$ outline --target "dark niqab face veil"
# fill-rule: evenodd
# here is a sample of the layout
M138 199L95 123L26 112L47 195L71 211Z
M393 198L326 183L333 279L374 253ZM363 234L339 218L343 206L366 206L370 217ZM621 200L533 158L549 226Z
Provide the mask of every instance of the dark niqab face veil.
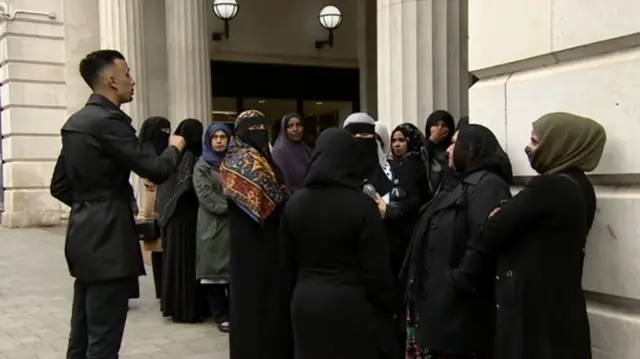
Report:
M157 116L158 117L151 117L144 121L141 127L139 138L140 142L152 144L157 154L161 154L168 146L169 142L171 122L165 118Z
M193 119L186 119L180 123L176 129L175 134L181 136L185 139L186 145L185 149L193 154L197 157L201 156L203 149L203 144L202 140L204 129L202 124L199 120Z
M476 124L471 124L460 128L454 150L454 164L456 173L462 175L467 175L473 172L481 170L485 170L496 173L508 183L512 183L513 177L512 168L508 156L502 148L494 134L486 127Z
M366 180L373 185L379 194L383 196L390 192L393 187L392 183L384 172L380 162L379 150L380 144L376 138L375 125L375 121L370 115L361 112L359 113L354 113L347 117L343 125L345 130L353 135L361 134L370 136L355 138L356 142L356 146L354 150L360 160L354 165L358 167L358 171L365 174L363 180Z
M261 154L270 159L271 155L268 138L268 133L267 129L268 123L267 119L256 111L255 114L243 120L236 125L236 135L243 141L250 146L258 150Z

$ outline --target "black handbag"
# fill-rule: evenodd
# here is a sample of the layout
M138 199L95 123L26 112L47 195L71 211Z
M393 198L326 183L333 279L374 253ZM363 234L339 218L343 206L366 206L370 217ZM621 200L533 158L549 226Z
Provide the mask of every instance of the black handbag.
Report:
M136 219L136 225L135 223L136 231L139 240L143 241L154 240L160 238L160 227L156 219Z

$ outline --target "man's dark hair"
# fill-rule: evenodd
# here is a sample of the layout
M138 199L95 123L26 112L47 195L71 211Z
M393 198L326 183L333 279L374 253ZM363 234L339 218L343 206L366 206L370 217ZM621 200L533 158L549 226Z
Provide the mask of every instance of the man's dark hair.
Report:
M103 70L107 67L112 65L116 59L125 60L124 56L119 52L115 50L100 50L89 53L86 57L80 61L79 68L80 75L91 89L94 90L98 80Z

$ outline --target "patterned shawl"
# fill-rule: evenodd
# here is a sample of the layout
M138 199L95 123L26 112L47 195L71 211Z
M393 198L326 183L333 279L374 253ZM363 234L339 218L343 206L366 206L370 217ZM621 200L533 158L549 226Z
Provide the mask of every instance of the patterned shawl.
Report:
M242 131L238 131L237 136L232 138L227 155L220 166L220 172L226 196L242 209L254 220L260 224L276 210L277 206L285 201L287 196L286 187L278 181L273 167L268 158L255 148L251 146L241 138ZM255 120L257 116L264 116L259 111L249 110L239 115L236 121L236 129L242 126L242 121L249 120Z

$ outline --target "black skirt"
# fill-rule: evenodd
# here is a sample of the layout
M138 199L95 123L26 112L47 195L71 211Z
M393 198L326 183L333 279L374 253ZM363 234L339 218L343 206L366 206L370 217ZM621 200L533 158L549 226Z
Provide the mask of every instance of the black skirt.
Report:
M176 209L164 229L163 234L163 247L162 300L161 307L163 316L170 317L175 323L195 323L203 320L205 304L203 290L196 280L195 270L196 252L196 234L198 202L194 190L189 190L183 194L178 201Z
M230 359L290 359L293 355L293 343L289 313L289 303L284 291L284 283L279 258L278 232L280 216L278 211L265 220L262 226L251 219L245 212L229 200L231 277L230 290Z

